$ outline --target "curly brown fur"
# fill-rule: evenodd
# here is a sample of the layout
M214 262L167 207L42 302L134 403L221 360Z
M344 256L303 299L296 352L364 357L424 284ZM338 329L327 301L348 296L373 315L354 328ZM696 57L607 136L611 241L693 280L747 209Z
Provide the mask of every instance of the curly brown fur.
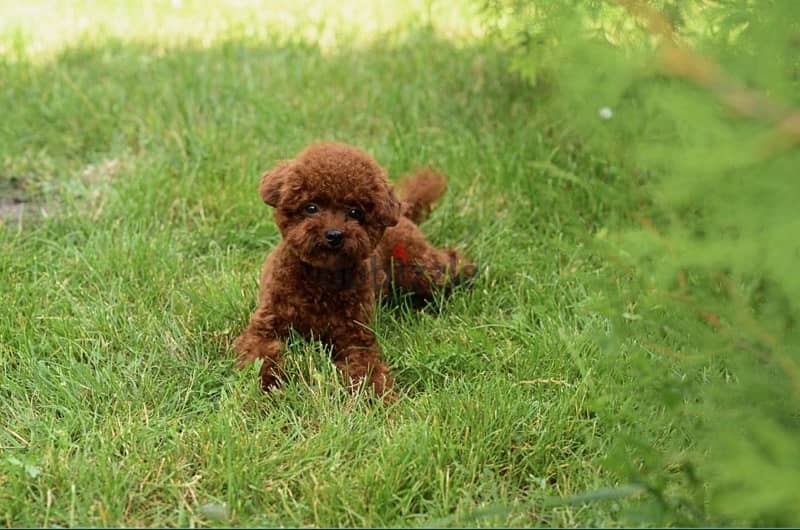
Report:
M305 336L321 340L333 346L333 361L354 387L367 380L378 395L389 396L393 381L374 335L368 327L373 317L376 298L396 287L426 300L438 289L452 285L464 274L471 275L472 269L454 250L439 250L428 242L414 222L430 211L431 205L444 191L447 179L442 175L425 168L403 182L398 200L382 168L365 152L355 147L338 143L316 143L306 148L295 159L282 162L262 176L259 191L264 202L275 208L275 219L283 239L267 258L262 270L258 306L248 326L235 342L240 366L262 358L261 385L265 391L277 386L283 373L282 348L292 329Z
M446 189L447 183L445 176L428 168L420 168L413 175L402 178L397 185L398 193L402 199L402 213L412 221L418 224L427 218L431 211L433 203L443 195Z

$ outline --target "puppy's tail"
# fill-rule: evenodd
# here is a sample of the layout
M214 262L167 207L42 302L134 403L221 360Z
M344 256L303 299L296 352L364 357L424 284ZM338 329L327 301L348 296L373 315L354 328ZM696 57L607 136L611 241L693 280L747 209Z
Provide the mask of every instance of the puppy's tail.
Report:
M429 168L420 168L410 175L403 177L397 185L397 193L402 203L402 214L417 224L425 219L431 211L433 203L443 195L447 186L447 180L446 176Z

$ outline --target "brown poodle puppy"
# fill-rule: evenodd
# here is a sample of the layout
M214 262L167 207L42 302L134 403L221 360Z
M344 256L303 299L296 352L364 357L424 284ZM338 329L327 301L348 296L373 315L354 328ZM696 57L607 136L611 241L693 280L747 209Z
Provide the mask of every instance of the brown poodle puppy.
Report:
M258 308L252 316L249 325L235 342L240 367L262 358L261 384L264 391L277 386L282 375L281 350L292 329L303 335L324 341L333 346L333 361L355 387L366 379L378 395L389 395L392 379L383 360L375 336L369 328L377 297L396 289L412 293L417 299L426 300L438 289L452 287L459 279L471 277L475 270L454 251L437 249L429 243L416 225L446 189L445 177L430 170L421 170L401 183L398 199L387 180L385 171L365 152L355 147L338 143L318 143L307 147L295 159L282 162L262 176L259 191L265 203L275 208L275 218L283 239L267 258L262 270Z

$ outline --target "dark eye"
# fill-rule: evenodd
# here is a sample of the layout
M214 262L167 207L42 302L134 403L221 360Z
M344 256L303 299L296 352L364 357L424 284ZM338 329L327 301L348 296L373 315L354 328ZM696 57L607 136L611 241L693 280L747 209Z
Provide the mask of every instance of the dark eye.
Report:
M305 214L311 215L315 214L319 212L319 208L316 204L312 203L310 203L305 206L303 210Z
M350 207L347 212L347 216L353 219L358 221L362 221L364 218L364 213L361 209L354 207Z

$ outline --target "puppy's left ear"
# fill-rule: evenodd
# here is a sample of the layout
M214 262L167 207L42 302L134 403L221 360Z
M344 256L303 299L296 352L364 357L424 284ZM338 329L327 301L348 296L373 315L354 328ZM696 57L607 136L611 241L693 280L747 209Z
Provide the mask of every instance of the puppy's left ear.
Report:
M259 192L264 202L270 206L277 207L280 200L282 191L284 184L289 176L291 171L291 161L284 161L279 163L273 168L269 170L262 175L259 187Z
M390 187L386 186L386 192L380 202L376 205L375 212L377 220L383 227L390 227L394 226L398 223L401 213L401 205L394 192Z

